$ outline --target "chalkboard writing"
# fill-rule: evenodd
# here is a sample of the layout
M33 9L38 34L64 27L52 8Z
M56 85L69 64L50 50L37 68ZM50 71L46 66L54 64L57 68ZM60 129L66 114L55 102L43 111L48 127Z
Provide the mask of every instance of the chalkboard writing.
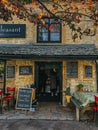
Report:
M22 75L28 74L32 74L32 66L20 66L19 69L19 74Z
M78 62L67 62L67 78L77 78L78 76Z
M93 77L92 76L92 66L85 66L85 76L89 78Z
M30 88L19 88L17 98L16 105L16 109L28 109L28 111L31 107L32 103L32 89Z
M15 76L15 66L7 66L7 78L14 78Z

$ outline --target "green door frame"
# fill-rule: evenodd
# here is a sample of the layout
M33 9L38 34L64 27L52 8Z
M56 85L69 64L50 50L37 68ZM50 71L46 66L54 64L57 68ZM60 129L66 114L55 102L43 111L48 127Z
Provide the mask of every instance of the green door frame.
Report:
M3 80L3 86L2 90L3 88L3 93L7 92L6 91L6 60L0 60L0 62L2 62L4 66L2 67L4 68L3 71L3 77L4 75Z
M6 91L6 61L4 61L4 94Z

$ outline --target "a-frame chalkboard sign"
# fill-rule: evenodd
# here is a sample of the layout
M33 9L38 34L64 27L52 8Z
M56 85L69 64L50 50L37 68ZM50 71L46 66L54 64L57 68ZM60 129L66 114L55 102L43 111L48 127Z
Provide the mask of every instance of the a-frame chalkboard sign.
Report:
M32 105L32 89L30 88L19 88L18 90L16 104L16 109L21 109L30 110L30 109Z

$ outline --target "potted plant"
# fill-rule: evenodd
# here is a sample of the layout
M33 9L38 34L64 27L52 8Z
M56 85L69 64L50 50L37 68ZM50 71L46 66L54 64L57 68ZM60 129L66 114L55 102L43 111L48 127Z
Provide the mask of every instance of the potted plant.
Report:
M65 106L62 106L62 110L71 111L72 111L71 100L71 95L70 86L67 86L65 91L63 91L65 94L65 99L66 103Z
M70 104L71 95L70 88L71 87L67 87L65 93L66 103L69 104Z
M78 91L83 91L84 84L83 86L83 84L79 84L77 85Z

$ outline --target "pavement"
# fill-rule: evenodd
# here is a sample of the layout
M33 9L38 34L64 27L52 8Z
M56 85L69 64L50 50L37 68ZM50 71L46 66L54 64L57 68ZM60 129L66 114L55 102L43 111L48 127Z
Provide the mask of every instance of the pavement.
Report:
M38 107L34 108L31 110L15 109L7 110L3 110L3 112L4 113L0 114L0 119L38 119L53 120L75 120L75 113L74 109L73 111L64 110L64 108L62 111L62 107L56 102L42 102L40 103L39 103Z
M10 120L0 120L0 130L98 130L98 124L97 127L94 123L93 125L91 121L90 123L84 122L73 121L59 120L37 120L39 119L35 120L37 119L33 120L34 119L30 120L18 120L12 119Z
M86 120L80 121L76 121L75 112L75 110L70 111L62 109L62 106L55 102L41 102L34 110L33 108L31 112L30 110L17 109L3 110L3 112L4 113L0 114L0 130L66 130L98 130L98 121L97 123L90 121Z

